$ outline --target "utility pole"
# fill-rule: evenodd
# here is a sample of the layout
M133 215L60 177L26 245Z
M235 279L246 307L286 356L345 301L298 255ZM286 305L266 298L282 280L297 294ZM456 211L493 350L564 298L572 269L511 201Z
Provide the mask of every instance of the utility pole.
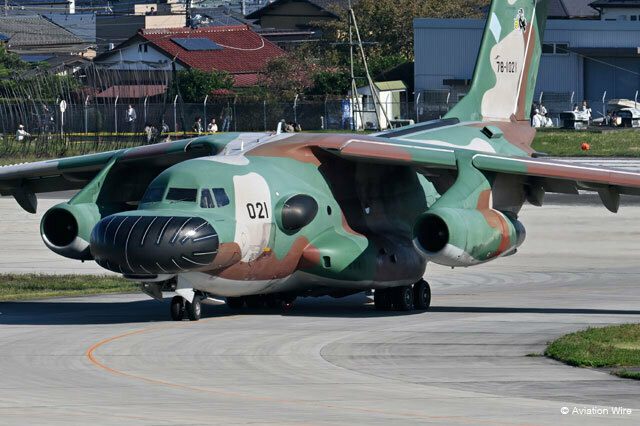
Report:
M191 17L191 0L186 0L186 7L185 11L186 15L186 27L193 29Z
M388 124L390 127L390 121L384 108L380 100L378 91L370 75L367 61L363 46L365 44L377 44L377 42L363 42L360 35L355 14L352 8L351 1L349 0L349 43L332 43L338 45L348 44L350 49L350 63L351 93L350 100L352 108L352 115L355 119L355 113L359 114L361 122L364 128L364 121L363 112L375 112L378 123L378 128L382 131L380 112L381 110ZM364 102L361 108L360 105L357 90L356 78L354 71L354 46L359 46L359 53L361 57L371 95L373 99L374 111L364 111ZM353 39L353 30L357 38L357 43Z
M359 31L356 18L351 4L351 0L349 0L349 13L357 36L359 49L364 67L366 76L374 101L374 108L378 123L379 130L383 130L381 123L378 105L386 120L388 127L391 124L387 113L382 104L379 97L379 94L370 74L367 61Z

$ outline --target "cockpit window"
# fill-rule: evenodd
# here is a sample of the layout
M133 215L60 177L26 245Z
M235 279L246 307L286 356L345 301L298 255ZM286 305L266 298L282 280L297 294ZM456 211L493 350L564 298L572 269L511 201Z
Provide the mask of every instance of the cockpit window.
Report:
M149 188L148 188L143 197L141 201L141 203L148 203L157 202L161 201L164 193L165 188L161 187L151 187Z
M167 201L186 202L196 202L197 196L197 189L185 188L170 188L167 194L166 199Z
M222 207L228 205L230 201L224 188L213 188L212 190L216 201L218 206L218 207Z
M214 208L215 206L211 193L209 189L203 189L201 192L200 208Z

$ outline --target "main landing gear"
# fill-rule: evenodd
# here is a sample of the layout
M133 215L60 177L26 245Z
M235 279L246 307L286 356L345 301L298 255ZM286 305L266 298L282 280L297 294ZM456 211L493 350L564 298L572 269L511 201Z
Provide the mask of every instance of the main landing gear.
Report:
M202 309L200 297L196 296L194 297L192 302L188 302L181 296L176 295L172 298L171 305L171 316L174 321L182 321L186 312L188 319L194 321L198 321L201 317L201 313Z
M408 311L413 309L422 310L428 310L431 300L431 292L429 284L424 280L420 280L412 286L403 286L384 289L376 289L374 293L374 302L376 310L387 311L393 309L397 311Z

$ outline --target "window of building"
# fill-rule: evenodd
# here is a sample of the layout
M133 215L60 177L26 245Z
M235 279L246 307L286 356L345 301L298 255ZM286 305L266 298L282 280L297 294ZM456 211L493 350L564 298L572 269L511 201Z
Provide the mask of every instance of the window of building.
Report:
M569 43L544 43L542 47L542 53L549 55L565 55L569 54Z
M630 20L632 21L636 21L638 20L638 16L634 15L632 15L631 17L630 15Z
M141 52L147 52L148 50L148 46L145 42L144 44L138 44L138 51Z
M228 205L230 201L228 197L224 188L213 188L212 190L218 207L222 207Z

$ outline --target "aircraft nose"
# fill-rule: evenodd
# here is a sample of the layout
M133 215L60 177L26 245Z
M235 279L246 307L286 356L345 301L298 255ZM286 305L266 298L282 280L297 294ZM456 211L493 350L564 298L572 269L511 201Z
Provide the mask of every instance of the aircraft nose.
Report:
M213 261L217 253L219 242L217 233L210 223L198 217L160 216L133 216L116 214L104 218L94 227L90 240L90 247L95 260L100 266L112 271L129 275L172 274L203 269Z

